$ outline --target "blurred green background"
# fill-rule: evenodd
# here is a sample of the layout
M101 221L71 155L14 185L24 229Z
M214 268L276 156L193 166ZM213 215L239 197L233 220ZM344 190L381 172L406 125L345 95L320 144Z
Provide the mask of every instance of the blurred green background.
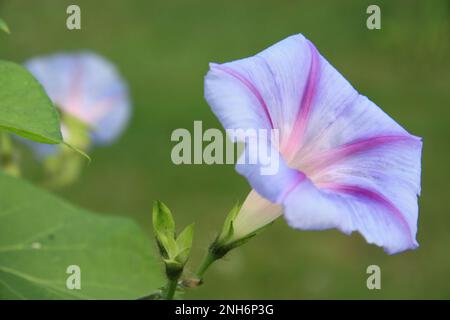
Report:
M389 257L379 248L369 245L357 234L348 237L336 231L301 232L290 229L282 219L266 231L210 269L204 286L188 292L185 298L281 298L292 299L337 298L450 298L450 152L448 138L450 134L450 1L444 1L242 1L155 0L139 1L59 1L0 0L0 15L10 25L12 36L0 35L0 58L19 62L36 55L83 49L95 50L115 63L129 83L134 106L133 116L128 129L115 145L94 150L91 154L93 160L77 183L58 192L63 197L78 205L102 212L132 217L151 233L150 215L152 200L161 199L171 208L180 227L194 221L196 225L195 251L188 268L195 269L208 245L214 238L226 214L237 200L243 200L250 189L246 181L234 172L233 166L205 165L175 166L171 161L171 132L178 127L192 129L194 120L202 120L205 127L221 127L203 98L203 79L210 61L223 62L252 55L291 34L302 33L312 40L323 55L362 93L368 96L408 130L424 139L422 188L418 235L420 249ZM382 272L382 290L369 291L366 287L366 267L372 264L380 265ZM66 30L66 9L69 4L78 4L81 8L82 31ZM371 31L366 28L366 8L370 3L381 6L382 29Z

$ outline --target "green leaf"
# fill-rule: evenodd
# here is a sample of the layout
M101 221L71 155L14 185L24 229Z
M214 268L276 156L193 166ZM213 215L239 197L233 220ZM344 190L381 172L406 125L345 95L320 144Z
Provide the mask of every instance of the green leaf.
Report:
M151 241L141 229L131 220L121 217L98 215L72 206L54 196L23 181L0 173L0 249L0 299L135 299L149 294L164 284L163 272L152 251ZM69 265L78 265L81 271L81 289L68 289L65 284L69 276L66 272Z
M14 63L0 60L0 129L7 130L19 135L25 138L42 143L55 144L63 143L63 139L60 130L60 121L58 112L40 84L26 69L21 66Z
M0 19L0 30L8 34L10 33L9 27L8 26L4 20Z

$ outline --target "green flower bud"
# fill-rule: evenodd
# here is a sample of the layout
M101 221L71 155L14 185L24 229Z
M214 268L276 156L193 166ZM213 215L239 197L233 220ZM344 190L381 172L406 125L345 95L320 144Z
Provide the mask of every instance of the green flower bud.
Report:
M153 208L153 225L155 237L166 268L166 274L169 279L176 279L182 274L183 269L189 258L192 245L194 230L194 224L188 225L177 237L175 230L175 223L169 208L159 201L155 201Z

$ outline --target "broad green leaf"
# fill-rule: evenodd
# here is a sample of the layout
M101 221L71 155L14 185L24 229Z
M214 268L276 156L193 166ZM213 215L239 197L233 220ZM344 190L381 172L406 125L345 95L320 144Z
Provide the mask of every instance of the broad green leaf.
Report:
M9 34L10 32L9 28L5 21L1 19L0 20L0 30L4 32Z
M152 251L152 244L149 238L135 223L128 219L95 214L72 206L54 196L23 181L0 173L0 299L134 299L148 295L164 284L163 272ZM81 271L81 289L67 289L66 282L71 275L65 272L70 265L79 266Z
M17 134L25 138L39 142L51 144L56 144L63 143L63 139L60 130L60 122L58 112L40 84L26 69L19 65L11 62L0 60L0 129L7 130Z

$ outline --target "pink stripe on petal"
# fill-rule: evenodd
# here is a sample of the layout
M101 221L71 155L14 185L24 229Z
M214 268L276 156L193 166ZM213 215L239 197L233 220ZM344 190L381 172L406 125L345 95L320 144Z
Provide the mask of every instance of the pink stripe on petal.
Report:
M387 135L385 136L377 136L353 141L342 145L321 153L317 155L312 159L308 161L312 164L312 172L316 173L330 166L348 158L353 155L366 152L389 143L406 142L415 142L420 140L414 136L406 135Z
M312 108L312 102L317 90L317 86L319 74L319 55L314 45L309 41L307 41L310 49L311 57L311 62L305 89L303 93L295 123L291 133L290 138L285 148L288 154L287 158L291 157L293 152L297 151L306 129Z
M320 187L326 189L332 190L341 193L348 194L352 195L356 197L361 197L367 199L384 207L390 211L394 216L401 224L404 228L408 235L409 241L414 244L416 243L412 237L411 230L408 223L400 210L388 199L380 193L376 191L366 188L354 185L341 184L337 183L328 183L326 184L321 184Z
M274 128L274 125L267 105L264 100L264 99L259 91L253 83L244 76L242 75L238 72L230 68L223 65L222 65L211 63L210 66L215 69L220 70L228 74L238 80L247 87L247 88L256 98L260 104L263 109L263 111L267 118L269 122L272 129Z

